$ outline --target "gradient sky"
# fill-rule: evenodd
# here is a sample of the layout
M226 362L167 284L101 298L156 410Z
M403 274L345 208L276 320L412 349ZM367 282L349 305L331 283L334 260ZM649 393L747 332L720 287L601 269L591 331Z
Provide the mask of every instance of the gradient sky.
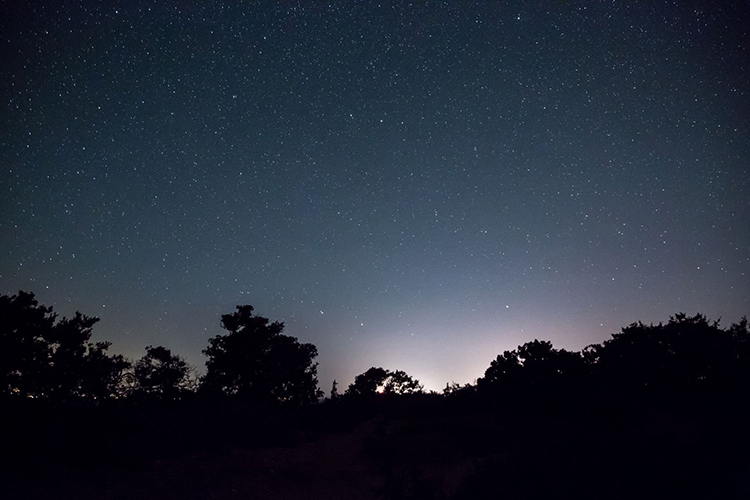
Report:
M182 1L169 2L15 1L0 5L0 187L0 294L30 291L61 314L83 313L101 317L93 339L113 341L113 350L137 360L147 345L164 345L202 369L207 339L222 332L219 316L251 303L259 314L286 323L285 333L318 345L320 386L327 392L334 377L344 387L372 365L405 370L433 389L478 378L498 353L538 337L570 350L602 341L632 321L659 322L678 312L703 313L727 326L750 312L750 23L745 2L298 2Z

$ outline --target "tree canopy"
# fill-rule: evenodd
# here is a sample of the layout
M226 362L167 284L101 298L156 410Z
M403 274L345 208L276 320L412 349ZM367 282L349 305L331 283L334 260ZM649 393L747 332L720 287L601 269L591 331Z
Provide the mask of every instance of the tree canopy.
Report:
M551 342L547 341L534 340L526 343L511 351L506 351L491 362L484 375L478 382L479 387L484 389L503 390L508 388L539 389L543 390L560 388L561 385L571 383L580 379L586 372L586 360L580 353L567 351L563 349L554 349Z
M269 319L253 314L254 309L251 305L237 306L236 312L222 316L221 325L229 333L211 338L208 347L203 352L208 358L206 363L207 371L204 381L207 390L221 391L221 393L255 401L272 402L287 402L299 404L312 402L323 396L317 386L317 364L313 361L317 355L317 348L312 344L301 344L297 338L281 334L285 325L279 321L271 323Z
M63 317L60 321L50 307L40 306L33 293L20 291L17 295L0 297L0 390L3 394L61 399L74 398L101 399L116 396L123 373L131 365L120 355L110 356L107 352L111 344L107 342L90 343L92 328L99 318L86 316L78 312L70 319Z
M682 313L672 316L666 324L646 325L640 322L629 325L601 344L591 346L592 357L602 381L617 389L655 392L661 389L680 390L708 388L719 385L726 386L750 381L748 377L750 362L750 337L748 333L746 317L726 330L720 328L718 321L711 322L702 314L691 316Z
M136 362L134 369L134 374L136 381L136 393L143 396L166 400L178 399L186 391L192 388L192 382L190 378L190 366L182 357L172 354L170 350L161 346L155 347L149 345L146 349L146 355Z
M366 396L378 393L389 394L409 394L422 392L423 386L415 379L402 370L393 371L387 370L380 367L372 367L365 372L356 376L354 381L347 389L345 394L351 396Z

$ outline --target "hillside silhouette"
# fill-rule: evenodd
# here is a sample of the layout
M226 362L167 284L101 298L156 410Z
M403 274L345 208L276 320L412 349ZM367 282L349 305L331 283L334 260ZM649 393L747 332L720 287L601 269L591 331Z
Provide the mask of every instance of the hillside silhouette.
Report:
M220 319L226 333L208 340L206 374L200 378L182 357L161 346L147 346L142 358L134 362L109 352L110 343L89 341L97 319L78 313L72 318L59 318L51 308L39 304L32 292L0 297L0 399L5 417L3 461L5 498L259 498L506 499L745 498L750 497L749 430L750 334L746 317L726 328L702 315L676 314L663 324L631 323L607 340L577 352L554 348L551 342L535 339L497 355L480 379L471 384L448 383L442 393L425 392L419 381L402 370L372 366L358 375L341 394L335 381L327 399L317 385L316 346L283 334L284 325L255 314L247 304Z

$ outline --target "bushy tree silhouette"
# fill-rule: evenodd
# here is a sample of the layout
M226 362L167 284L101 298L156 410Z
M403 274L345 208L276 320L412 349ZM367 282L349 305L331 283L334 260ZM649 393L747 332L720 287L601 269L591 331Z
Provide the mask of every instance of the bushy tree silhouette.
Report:
M121 355L110 356L106 352L110 346L109 342L90 343L92 328L99 318L86 316L77 312L73 318L58 320L51 307L40 306L32 293L20 291L16 296L0 296L0 378L2 382L0 389L5 394L61 399L74 398L100 399L115 396L123 373L130 365Z
M526 343L511 351L506 351L491 362L483 377L478 380L478 388L486 392L525 392L536 396L571 388L584 384L590 371L590 363L581 353L568 351L564 349L554 349L551 342L535 340Z
M148 346L146 350L146 355L136 362L134 369L134 374L136 382L136 394L146 397L164 400L172 400L179 399L182 394L192 388L192 382L190 376L190 367L184 359L177 355L173 355L170 350L160 346L156 347Z
M745 318L725 331L719 327L718 321L711 322L703 315L688 316L682 312L671 317L667 324L645 325L640 322L631 324L601 344L592 346L593 354L598 374L612 389L653 393L684 391L705 391L715 388L733 385L740 381L747 382L749 356L747 322Z
M501 384L509 385L515 383L520 377L522 369L522 365L519 359L517 350L505 351L501 354L497 356L495 360L491 361L490 365L485 372L484 377L478 378L478 386L483 388L497 386Z
M0 296L0 389L5 394L17 394L23 396L36 395L42 392L48 374L51 349L49 342L50 333L53 328L56 317L52 312L52 308L39 305L32 293L20 291L17 295L10 296L4 295Z
M112 346L110 342L104 341L92 344L88 343L85 361L82 365L81 391L83 395L87 395L98 400L116 397L125 396L122 383L125 374L132 364L121 355L110 355L106 352Z
M442 392L442 396L449 396L451 397L459 395L464 396L471 396L476 390L476 386L470 383L462 385L456 382L452 381L453 382L446 383L446 385Z
M209 346L203 352L210 359L206 362L207 373L204 379L204 389L255 401L272 402L288 402L298 404L310 403L321 397L323 393L317 387L317 364L313 362L318 353L314 344L300 344L296 338L282 334L284 326L281 322L270 323L268 318L254 315L252 305L238 306L235 313L222 316L222 327L228 331L228 335L219 335L209 340Z
M739 323L732 324L727 331L728 340L733 347L733 354L727 377L729 380L727 384L727 391L731 391L735 394L740 394L750 386L750 332L747 317L743 317Z
M345 392L346 395L353 396L360 396L371 395L383 390L384 382L388 375L387 370L379 367L372 367L363 373L356 376L353 383L349 386Z
M400 370L389 371L384 386L384 392L387 394L411 394L423 392L423 386L420 382L409 375L405 372Z
M407 394L418 393L422 391L423 387L418 381L403 371L391 371L378 367L372 367L365 372L356 376L354 381L348 388L345 394L349 396L369 396L377 393L392 394Z

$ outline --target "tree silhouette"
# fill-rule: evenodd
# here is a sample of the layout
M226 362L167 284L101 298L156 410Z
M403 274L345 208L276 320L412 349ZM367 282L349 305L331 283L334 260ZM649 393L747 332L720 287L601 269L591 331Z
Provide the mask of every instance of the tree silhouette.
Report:
M89 360L87 357L89 344L87 343L91 335L93 325L100 320L95 317L87 317L76 311L75 316L70 319L64 318L48 331L46 338L51 348L49 358L50 368L47 372L48 379L46 383L48 394L59 398L63 398L74 395L80 395L82 388L84 367ZM110 346L102 345L102 350L106 350Z
M222 327L228 331L228 335L219 335L209 340L209 346L203 352L210 359L206 362L207 372L204 381L206 389L255 401L274 402L288 402L299 404L314 402L324 394L317 387L317 364L313 362L318 353L314 344L302 344L294 337L282 335L284 325L280 322L269 323L269 319L253 315L253 306L238 306L235 313L222 316Z
M717 321L711 322L703 315L688 316L682 312L671 317L667 324L648 325L638 322L627 326L600 345L592 346L597 370L603 381L612 387L622 390L654 393L666 391L706 391L711 387L726 386L744 378L742 374L747 372L747 362L750 361L747 338L747 323L745 319L726 331L721 329Z
M387 369L372 367L363 373L356 376L354 381L347 389L345 394L351 396L360 396L371 395L383 390L384 384L388 374Z
M143 396L165 400L178 400L182 393L191 388L190 367L184 359L177 355L172 355L170 350L160 346L156 347L148 346L146 350L146 355L136 362L134 369L134 374L137 386L136 393Z
M16 394L22 396L36 395L42 392L48 374L51 351L48 338L53 328L56 317L52 312L52 308L39 305L32 293L20 291L17 295L10 296L4 295L0 296L0 389L5 394Z
M82 366L81 390L82 394L98 400L116 397L123 395L122 382L124 375L131 366L130 362L121 355L108 355L107 351L112 343L105 341L87 345L86 361Z
M478 386L483 388L490 387L496 387L500 385L510 385L516 382L520 378L522 367L517 351L505 351L494 359L490 364L483 377L478 380Z
M398 370L396 371L389 371L384 386L384 392L387 394L412 394L422 392L424 386L404 371Z
M90 343L92 328L99 318L85 316L77 311L73 318L62 318L59 322L51 307L40 306L33 294L21 291L15 296L0 296L0 378L2 382L0 389L5 394L61 399L76 398L100 399L115 396L123 373L130 365L121 355L109 356L106 352L110 346L109 342Z
M727 368L729 372L730 381L729 385L736 393L750 387L750 332L747 317L743 317L739 323L732 324L727 331L728 340L733 346L733 354L730 365Z
M479 378L478 385L481 389L494 391L537 390L545 391L556 390L582 383L589 372L587 359L580 353L554 349L551 342L535 340L526 343L511 351L506 351L492 361L483 378Z
M334 379L332 383L332 385L330 393L330 398L331 400L335 400L339 398L340 396L339 392L338 391L338 384L336 380Z
M354 381L348 388L345 394L351 396L369 396L377 393L392 394L408 394L421 392L423 388L419 381L404 372L399 370L394 372L378 367L372 367L365 372L356 376Z

